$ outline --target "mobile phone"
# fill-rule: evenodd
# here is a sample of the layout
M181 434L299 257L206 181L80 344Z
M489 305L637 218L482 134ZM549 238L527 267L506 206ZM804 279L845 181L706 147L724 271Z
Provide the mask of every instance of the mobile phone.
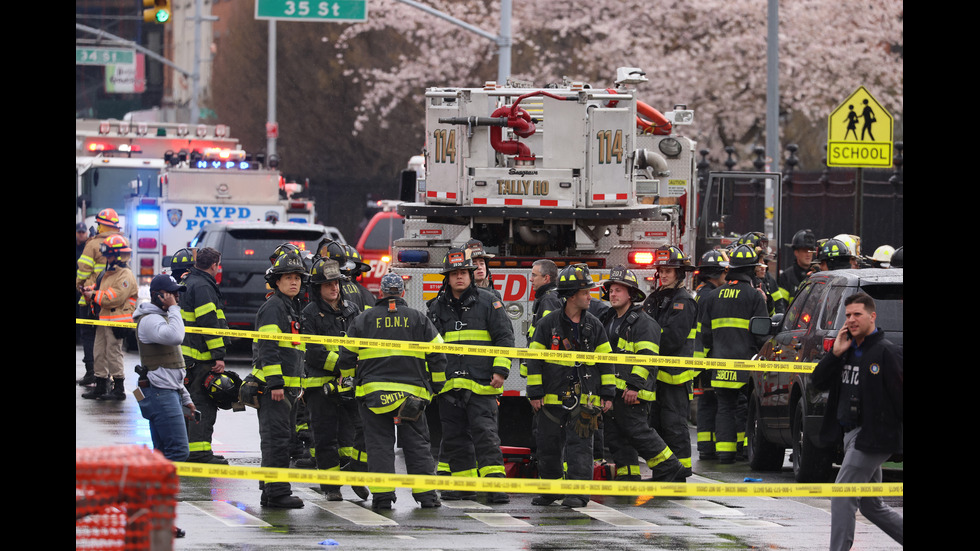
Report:
M194 410L192 414L190 408L187 406L183 406L184 414L185 417L192 416L195 421L199 422L201 419L201 412L198 410Z

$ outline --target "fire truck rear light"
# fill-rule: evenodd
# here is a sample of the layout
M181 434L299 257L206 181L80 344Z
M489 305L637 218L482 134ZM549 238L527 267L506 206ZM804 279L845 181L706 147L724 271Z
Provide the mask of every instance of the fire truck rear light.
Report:
M642 265L651 265L654 261L654 253L650 251L633 251L628 254L628 259L631 264Z
M429 260L429 255L428 251L414 250L402 250L398 252L398 260L400 263L417 264L427 263Z
M154 238L146 238L138 238L137 243L138 248L143 249L156 249L158 241ZM150 260L152 263L152 259L145 259L141 259L141 262L146 260Z
M152 267L153 265L153 258L141 258L140 261L140 265L141 267L145 267L147 266Z
M242 253L246 256L253 256L255 253L254 249L245 249Z

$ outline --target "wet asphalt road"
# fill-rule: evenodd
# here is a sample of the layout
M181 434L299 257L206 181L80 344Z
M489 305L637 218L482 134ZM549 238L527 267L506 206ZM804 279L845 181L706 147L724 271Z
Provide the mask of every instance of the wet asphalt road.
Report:
M486 506L482 496L473 501L447 502L438 509L420 509L407 489L397 490L398 500L391 511L375 513L347 487L343 488L344 502L329 502L310 485L293 484L294 493L305 501L304 509L282 510L260 507L258 482L249 480L182 477L175 523L187 532L187 537L175 540L174 550L242 550L355 549L359 550L428 549L528 549L533 550L618 549L708 550L715 549L826 549L830 530L829 498L701 497L666 498L594 496L587 508L569 509L557 504L545 507L530 505L531 494L512 493L510 504ZM148 427L131 393L137 355L126 353L128 399L118 403L80 399L83 390L76 386L76 448L137 444L151 445ZM243 412L219 411L212 447L235 465L259 466L260 458L256 411L248 408ZM762 479L766 483L793 483L790 463L786 460L782 473L752 473L744 462L726 465L695 460L693 481L743 482L746 477ZM899 545L859 516L855 548L866 550L900 549ZM76 348L76 379L83 375L80 348ZM244 377L250 366L236 362L229 366ZM886 500L903 514L903 497Z

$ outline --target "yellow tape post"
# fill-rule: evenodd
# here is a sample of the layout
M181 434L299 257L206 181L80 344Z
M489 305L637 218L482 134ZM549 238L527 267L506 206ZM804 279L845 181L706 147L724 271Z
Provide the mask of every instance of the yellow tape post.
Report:
M177 475L191 477L244 479L277 482L410 488L448 490L548 494L582 494L628 496L650 495L661 496L715 496L738 497L768 496L773 497L836 497L903 496L903 483L853 484L761 484L628 482L560 479L556 480L509 478L464 477L354 472L346 471L234 466L175 462Z
M757 371L811 373L816 364L808 362L742 360L620 354L603 354L591 352L561 351L438 343L354 338L285 333L262 333L254 331L208 328L185 327L185 332L234 338L260 339L330 345L363 347L427 353L439 353L484 356L499 356L523 359L537 359L553 361L612 363L666 367L681 367L702 370L715 369ZM135 328L135 323L80 319L76 319L76 323L80 324Z

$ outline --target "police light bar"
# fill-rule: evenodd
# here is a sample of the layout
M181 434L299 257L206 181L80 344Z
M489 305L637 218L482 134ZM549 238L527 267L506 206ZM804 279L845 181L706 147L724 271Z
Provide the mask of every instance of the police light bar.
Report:
M138 208L136 216L136 226L140 229L155 229L159 228L159 219L160 213L158 208Z

